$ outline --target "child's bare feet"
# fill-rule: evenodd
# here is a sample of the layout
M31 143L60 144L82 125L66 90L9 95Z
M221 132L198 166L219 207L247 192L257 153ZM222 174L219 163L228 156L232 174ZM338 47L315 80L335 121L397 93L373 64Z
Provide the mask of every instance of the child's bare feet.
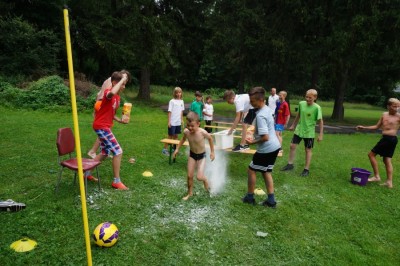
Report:
M385 182L379 185L383 186L387 186L389 188L393 188L392 182L388 181Z
M193 195L189 193L189 194L182 198L182 200L186 200L185 201L189 199L189 198Z
M381 181L380 177L373 176L375 177L368 178L368 182L377 182Z

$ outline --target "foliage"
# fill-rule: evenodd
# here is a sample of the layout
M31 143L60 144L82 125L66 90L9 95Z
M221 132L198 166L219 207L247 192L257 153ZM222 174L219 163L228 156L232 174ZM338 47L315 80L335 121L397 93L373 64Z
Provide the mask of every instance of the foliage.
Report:
M50 73L55 73L59 67L59 60L58 55L62 44L53 31L44 29L36 29L33 25L19 17L0 17L0 38L2 41L0 44L1 55L0 53L0 72L3 75L23 75L29 77L38 78Z
M333 116L339 120L344 113L343 102L350 99L365 100L379 104L383 102L382 97L390 95L395 83L400 79L399 69L400 41L397 37L400 32L400 1L276 1L209 0L189 1L168 0L106 1L89 0L85 1L69 0L70 14L70 24L74 61L77 71L85 74L96 82L101 82L114 71L123 68L130 70L137 79L140 86L137 96L148 100L152 84L178 86L192 90L211 88L234 88L242 92L248 87L258 85L286 90L291 94L300 94L310 87L317 88L321 99L336 99ZM13 68L11 75L18 75L35 68L33 75L40 75L58 68L60 77L65 73L66 57L60 50L62 37L61 1L2 1L0 12L5 30L1 31L3 43L10 53L1 53L0 72ZM28 39L10 30L14 24L22 32L27 33ZM13 60L13 41L18 40L14 46L19 50L17 61ZM12 62L29 63L30 67L18 67ZM37 67L30 62L40 60L40 63L51 61Z
M5 82L0 82L0 103L5 106L30 109L35 110L39 109L52 110L65 110L67 111L71 109L71 104L69 88L64 85L64 81L58 76L48 76L50 77L43 78L31 83L26 89L22 89L15 87L9 83ZM77 94L76 96L78 108L82 109L91 109L95 100L97 90L93 89L89 97L84 98Z

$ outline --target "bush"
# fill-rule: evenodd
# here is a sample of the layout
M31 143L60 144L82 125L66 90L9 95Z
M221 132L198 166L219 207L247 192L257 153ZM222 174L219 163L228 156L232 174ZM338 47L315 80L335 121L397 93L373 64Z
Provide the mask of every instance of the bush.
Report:
M26 90L15 87L9 83L0 80L0 103L1 105L19 108L23 108L37 110L37 109L67 111L71 111L71 105L70 92L68 87L64 85L63 79L57 76L48 76L50 77L43 78L31 83ZM92 109L97 93L96 89L92 88L91 92L87 98L85 98L76 93L77 105L79 110Z
M18 103L22 96L22 90L20 90L16 88L8 82L0 81L0 104L4 106L7 106L12 107L16 105Z

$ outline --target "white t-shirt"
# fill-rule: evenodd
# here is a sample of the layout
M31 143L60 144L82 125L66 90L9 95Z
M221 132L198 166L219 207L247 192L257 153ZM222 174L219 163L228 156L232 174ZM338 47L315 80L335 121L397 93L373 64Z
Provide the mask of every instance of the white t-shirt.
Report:
M279 97L276 93L273 97L271 94L268 98L268 106L271 110L273 113L274 115L276 107L276 103L279 99Z
M181 119L181 115L183 110L184 112L184 101L179 99L171 99L169 102L168 112L172 113L171 114L170 120L171 118L171 126L180 126L182 122Z
M236 113L239 112L247 113L249 109L253 109L253 108L250 103L250 99L248 94L238 94L240 95L236 95L234 100L234 104L236 108Z
M208 120L209 121L213 120L213 111L214 113L213 105L211 104L205 103L204 106L203 112L208 113L206 114L211 114L209 115L203 114L204 116L204 120Z

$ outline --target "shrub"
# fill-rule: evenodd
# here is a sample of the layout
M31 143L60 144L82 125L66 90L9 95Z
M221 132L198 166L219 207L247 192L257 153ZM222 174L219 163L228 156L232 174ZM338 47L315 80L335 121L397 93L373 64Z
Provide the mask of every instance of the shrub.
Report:
M70 91L68 87L64 85L63 79L57 76L48 76L50 77L43 78L31 83L25 90L15 87L9 83L0 80L0 105L9 106L20 108L33 109L33 110L40 109L49 110L70 111L71 109ZM79 110L92 109L96 97L97 91L96 89L92 88L88 98L85 98L76 93L77 105Z

